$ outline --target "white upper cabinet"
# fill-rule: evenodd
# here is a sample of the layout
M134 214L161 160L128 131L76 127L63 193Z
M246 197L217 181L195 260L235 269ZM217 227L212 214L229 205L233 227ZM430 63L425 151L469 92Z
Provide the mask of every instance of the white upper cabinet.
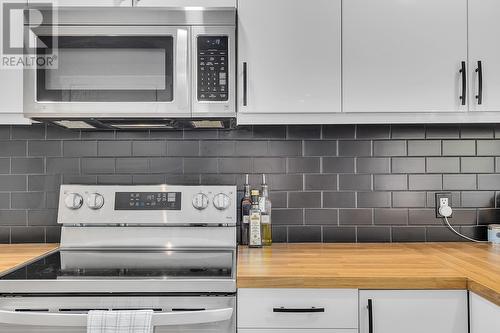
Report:
M497 305L473 293L470 293L470 333L498 333L500 326L500 306Z
M500 1L496 0L469 0L469 55L470 91L470 111L500 111L500 44L497 37L500 33Z
M87 7L132 7L132 0L28 0L28 4L45 3L51 3L55 6L66 7L80 7L78 6Z
M29 124L30 120L23 117L23 66L15 66L17 60L22 59L22 54L7 54L4 45L4 33L0 33L0 47L2 47L2 57L3 61L0 67L0 124ZM22 10L17 10L12 9L9 13L5 13L9 18L10 23L9 28L9 41L5 41L6 45L17 48L23 46L23 19ZM3 17L4 3L13 3L26 4L26 1L8 1L0 0L0 17ZM1 29L6 29L8 24L6 22L2 24Z
M303 114L303 123L308 123L307 115L313 113L332 113L341 112L341 0L238 0L238 7L238 89L239 97L238 109L240 113L276 114L275 122L286 122L286 114Z
M143 7L236 7L236 0L133 0L134 6Z
M467 0L349 0L343 2L343 112L455 112L468 110L468 101L463 102L460 97L467 96L467 92L463 90L465 76L458 72L467 61ZM483 43L499 44L492 39ZM331 40L321 38L322 45ZM479 3L485 0L472 0ZM495 45L496 49L500 51L500 46ZM496 35L490 30L490 36Z
M419 291L363 290L359 294L360 333L367 333L371 332L384 333L468 333L467 291L443 290Z

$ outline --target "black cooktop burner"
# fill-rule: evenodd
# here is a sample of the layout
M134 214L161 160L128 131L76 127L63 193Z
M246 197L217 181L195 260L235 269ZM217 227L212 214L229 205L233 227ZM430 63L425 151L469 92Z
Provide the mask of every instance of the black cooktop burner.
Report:
M223 279L232 277L232 252L219 252L215 253L166 251L148 252L100 251L58 251L1 277L0 280L25 280L102 279L193 279L200 278Z

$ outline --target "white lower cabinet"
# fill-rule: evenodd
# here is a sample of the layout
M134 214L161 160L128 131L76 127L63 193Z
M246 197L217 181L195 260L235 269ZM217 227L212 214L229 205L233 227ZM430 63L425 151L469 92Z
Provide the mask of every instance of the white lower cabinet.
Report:
M311 333L311 329L287 329L289 328L281 329L247 329L243 328L245 329L238 329L238 333ZM320 330L316 329L312 332L317 333L356 333L358 332L357 328L356 330L336 330L338 329Z
M62 7L132 7L132 0L28 0L28 4L51 3L55 6Z
M497 305L473 293L470 293L470 333L498 333L500 330L500 306Z
M311 328L318 333L350 333L357 332L358 322L358 291L354 289L238 289L238 331L249 333L266 333L293 332L300 333L311 332Z
M468 333L467 292L454 290L371 290L364 290L359 292L359 313L360 333Z

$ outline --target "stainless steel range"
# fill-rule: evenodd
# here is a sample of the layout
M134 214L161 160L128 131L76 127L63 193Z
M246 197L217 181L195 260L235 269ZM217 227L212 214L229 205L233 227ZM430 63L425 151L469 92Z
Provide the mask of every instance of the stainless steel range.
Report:
M236 188L232 186L109 186L63 185L60 190L58 223L63 224L60 249L0 277L0 332L19 333L78 333L85 332L87 312L93 309L119 310L132 309L151 309L155 311L153 322L156 333L177 332L235 332L236 252Z

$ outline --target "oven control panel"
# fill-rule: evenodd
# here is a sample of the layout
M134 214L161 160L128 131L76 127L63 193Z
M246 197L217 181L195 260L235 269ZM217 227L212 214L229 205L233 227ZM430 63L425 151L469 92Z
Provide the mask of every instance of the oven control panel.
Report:
M228 101L229 74L228 67L228 58L229 42L227 36L203 35L197 37L197 65L198 73L197 95L198 101L204 101L223 102Z
M236 186L198 185L187 186L177 185L61 185L58 215L58 223L65 224L91 224L106 225L110 224L187 225L191 224L202 225L235 225L237 221L237 193Z
M115 192L115 210L181 210L181 192Z

